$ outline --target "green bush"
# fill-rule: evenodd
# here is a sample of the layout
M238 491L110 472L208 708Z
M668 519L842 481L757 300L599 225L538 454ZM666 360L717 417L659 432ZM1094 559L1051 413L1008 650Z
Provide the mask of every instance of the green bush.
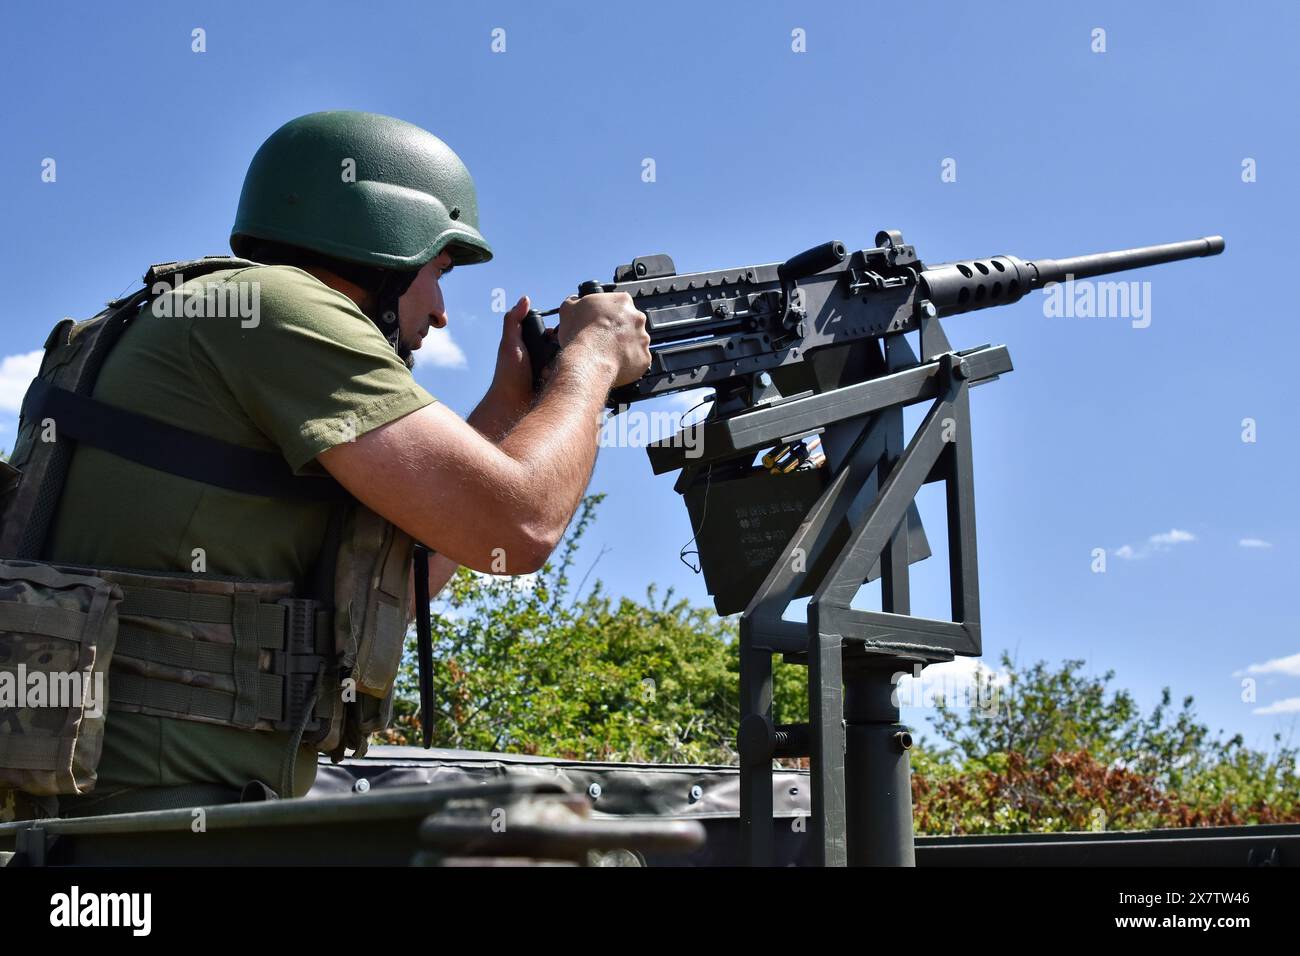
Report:
M590 526L600 497L587 499L554 560L529 580L458 572L434 606L433 746L608 761L736 764L738 644L734 622L649 587L644 601L610 598L598 583L571 580L579 543ZM1169 690L1150 712L1144 714L1128 692L1112 689L1113 672L1090 677L1079 660L1019 667L1004 655L1005 683L997 687L996 709L955 709L940 702L935 723L941 743L922 742L912 751L914 817L920 833L975 833L1104 829L1300 821L1297 751L1276 738L1269 754L1246 748L1240 735L1224 739L1197 720L1190 697L1174 710ZM410 636L398 682L395 725L378 738L387 743L420 743L414 635ZM774 716L781 723L808 719L803 667L775 665ZM980 700L994 699L987 687L975 689Z
M597 581L584 593L570 581L578 546L601 498L588 498L554 559L531 579L501 578L459 570L434 607L434 744L439 747L549 755L563 758L643 762L734 763L738 707L736 697L738 657L734 623L650 586L644 602L610 598ZM397 720L384 739L400 744L420 741L414 635L410 636L398 685ZM778 703L793 720L807 714L798 674L778 668Z
M1190 696L1173 712L1171 692L1166 688L1159 703L1145 715L1127 691L1110 689L1113 671L1096 677L1083 674L1083 661L1069 660L1054 668L1041 661L1022 669L1004 654L1001 661L1007 679L995 695L979 689L977 699L998 701L997 708L957 710L940 701L935 728L946 744L932 746L924 741L913 752L913 802L918 833L974 833L1114 829L1283 822L1300 822L1300 780L1297 776L1297 751L1277 736L1269 753L1247 749L1240 734L1224 739L1198 720Z

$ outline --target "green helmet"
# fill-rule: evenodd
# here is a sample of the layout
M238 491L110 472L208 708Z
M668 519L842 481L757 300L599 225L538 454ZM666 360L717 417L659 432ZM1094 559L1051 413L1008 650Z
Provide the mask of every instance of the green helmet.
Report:
M295 118L276 130L256 152L246 176L231 237L232 250L242 256L261 239L307 249L344 261L399 272L413 272L445 250L456 264L483 263L492 257L491 248L480 233L474 182L460 158L441 140L420 127L388 116L356 111L326 111Z

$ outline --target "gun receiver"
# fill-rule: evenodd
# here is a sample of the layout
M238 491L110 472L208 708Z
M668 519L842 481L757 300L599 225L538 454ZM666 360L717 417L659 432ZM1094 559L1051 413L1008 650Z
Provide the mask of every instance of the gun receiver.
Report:
M613 283L584 282L579 293L623 291L647 317L653 365L640 380L610 393L611 408L683 390L715 385L722 395L762 374L797 365L833 347L919 329L921 320L1012 304L1031 291L1070 277L1079 279L1223 252L1225 242L1219 236L1062 259L1022 260L1013 256L994 256L926 267L897 230L877 233L875 247L849 253L842 242L829 242L777 263L678 275L668 255L644 256L616 269ZM544 366L557 349L536 312L526 319L525 339L537 370ZM846 383L814 373L807 382L817 390Z

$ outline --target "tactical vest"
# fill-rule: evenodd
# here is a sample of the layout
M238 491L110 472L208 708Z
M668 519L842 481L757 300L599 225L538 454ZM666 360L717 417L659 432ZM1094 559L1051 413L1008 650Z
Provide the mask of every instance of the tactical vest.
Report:
M230 444L95 400L91 395L104 360L131 322L174 282L255 264L242 259L211 257L152 266L145 276L145 288L113 302L89 321L61 321L48 337L39 373L23 400L16 446L8 464L0 463L0 787L43 796L89 792L94 787L104 727L103 687L112 710L291 734L281 790L292 780L293 755L302 741L339 761L349 751L364 755L369 734L388 725L409 616L413 540L351 497L331 477L295 476L281 455ZM81 442L155 469L239 492L331 502L335 509L309 593L295 593L294 582L251 580L204 574L80 567L46 561L45 547L73 453Z

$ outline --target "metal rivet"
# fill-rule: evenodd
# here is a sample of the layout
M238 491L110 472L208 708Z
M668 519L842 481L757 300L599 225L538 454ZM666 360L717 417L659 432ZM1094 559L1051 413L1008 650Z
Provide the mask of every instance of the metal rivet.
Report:
M369 780L365 778L360 778L354 782L353 791L359 793L365 793L369 791L371 786Z
M594 783L594 782L589 785L587 792L592 799L598 799L602 793L602 788L599 783Z
M689 795L690 802L695 802L701 799L703 795L703 791L702 787L698 785L692 786Z

